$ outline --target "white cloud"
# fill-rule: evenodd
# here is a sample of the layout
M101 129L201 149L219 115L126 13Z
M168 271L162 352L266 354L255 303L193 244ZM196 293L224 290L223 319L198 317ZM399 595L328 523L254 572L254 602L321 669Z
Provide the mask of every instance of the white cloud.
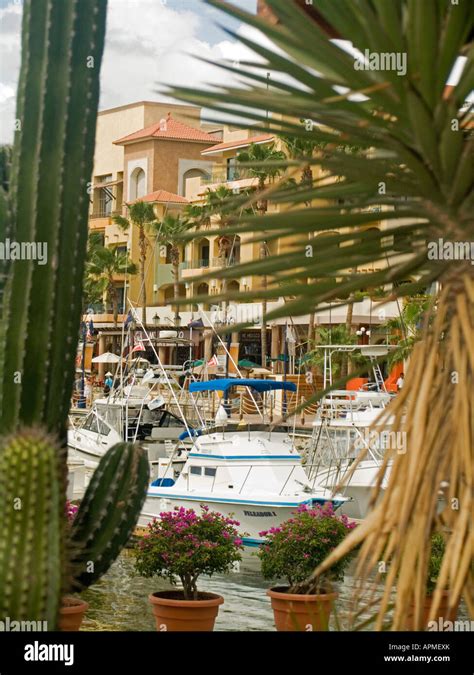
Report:
M228 72L198 60L194 57L205 58L214 63L223 60L237 61L250 57L251 51L231 38L212 44L204 39L206 31L203 25L208 18L190 10L178 11L153 0L141 0L138 12L136 3L120 0L111 0L109 6L106 46L102 68L101 84L102 88L100 108L106 108L131 102L135 100L165 98L163 94L157 93L167 85L201 86L208 84L230 83L232 77Z
M167 100L159 91L165 85L202 86L207 83L218 84L230 81L229 74L213 65L198 61L195 56L203 57L215 62L224 59L235 61L249 57L250 51L232 39L225 39L212 45L204 36L209 33L209 15L201 12L198 4L188 5L194 9L177 10L158 0L109 0L106 40L101 75L101 88L100 109L108 108L144 99ZM0 63L0 142L12 142L16 96L16 90L20 61L21 5L12 3L4 9L0 9L0 32L1 40Z
M0 143L11 142L13 135L13 130L16 101L16 91L20 62L21 5L12 4L0 10Z

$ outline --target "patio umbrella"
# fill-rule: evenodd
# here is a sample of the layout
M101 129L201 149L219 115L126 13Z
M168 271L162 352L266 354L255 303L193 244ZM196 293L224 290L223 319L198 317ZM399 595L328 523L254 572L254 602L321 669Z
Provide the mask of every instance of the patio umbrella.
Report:
M252 369L255 368L259 366L259 364L253 362L247 359L243 359L238 361L238 366L242 368Z
M253 375L257 374L261 374L265 375L272 374L272 371L266 368L261 367L251 368L251 374Z
M106 352L92 359L93 364L94 363L107 363L111 364L115 363L119 363L121 359L120 357L114 354L109 352Z

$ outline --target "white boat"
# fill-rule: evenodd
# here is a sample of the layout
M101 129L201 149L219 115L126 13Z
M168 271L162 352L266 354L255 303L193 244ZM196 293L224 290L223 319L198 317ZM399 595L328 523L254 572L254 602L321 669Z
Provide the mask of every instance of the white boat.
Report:
M95 468L106 451L115 444L124 440L140 442L148 452L150 461L156 460L157 456L164 455L167 441L175 443L186 428L185 422L164 407L165 401L148 387L138 385L128 385L118 394L112 393L109 397L96 400L91 411L78 425L72 424L68 432L68 447L74 458L83 459L90 468Z
M225 515L232 515L240 524L239 530L244 534L244 545L255 546L262 542L261 532L277 526L290 517L302 504L309 507L331 501L337 509L345 500L342 495L332 495L331 491L321 486L312 486L301 462L301 457L286 427L271 427L267 425L235 425L232 429L223 424L221 429L207 431L193 438L193 444L188 454L180 460L174 456L162 462L158 479L150 485L139 523L145 525L162 512L178 507L192 508L198 512L202 504ZM296 391L294 383L262 380L223 378L207 382L195 382L190 385L190 392L220 392L225 400L231 388L243 386L260 393L277 390Z
M381 466L385 449L390 446L395 447L401 452L406 451L402 437L391 431L392 417L384 415L383 424L377 424L377 420L383 413L391 396L385 392L377 392L345 390L334 390L321 401L317 416L313 423L313 433L306 461L306 469L311 482L320 487L333 490L337 488L342 478L362 449L366 449L367 455L357 466L345 487L341 491L348 499L341 508L341 512L351 517L361 519L367 515L371 494ZM381 486L385 490L391 467L389 462Z

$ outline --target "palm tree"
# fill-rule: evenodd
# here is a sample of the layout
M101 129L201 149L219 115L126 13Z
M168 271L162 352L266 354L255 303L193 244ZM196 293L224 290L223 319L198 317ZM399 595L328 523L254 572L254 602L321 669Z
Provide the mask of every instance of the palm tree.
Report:
M211 226L211 216L217 216L217 222L220 232L218 238L218 255L221 267L227 267L236 237L231 235L226 230L231 219L238 213L248 213L253 212L243 201L248 202L248 192L243 189L237 197L232 190L224 185L219 185L215 190L206 189L204 204L191 204L186 209L186 215L193 219L198 227L202 226L207 228ZM222 293L225 294L227 290L227 281L224 277L222 281ZM224 316L227 317L228 299L224 303Z
M274 164L286 160L285 152L274 150L274 144L254 144L252 143L247 151L240 152L237 157L238 162L246 164L249 175L257 178L257 195L256 210L262 217L266 214L268 207L268 201L264 196L258 196L264 193L266 184L268 179L276 177L282 173L281 167ZM261 361L262 367L266 367L267 363L267 300L265 294L262 298L261 341ZM260 243L260 259L263 260L267 255L267 242L263 238ZM261 287L264 293L267 291L267 275L261 275Z
M339 324L328 328L320 326L316 329L315 342L307 353L305 360L305 365L315 366L322 370L325 364L324 352L320 349L317 349L318 345L326 345L330 344L339 345L357 344L357 340L353 333L343 324ZM333 380L345 376L347 369L347 364L349 360L355 364L360 364L362 361L360 354L356 353L347 354L340 351L335 351L332 355L331 359Z
M264 129L329 143L316 161L339 182L314 184L311 200L350 199L343 211L337 203L325 207L296 208L265 217L263 228L274 236L291 231L301 236L301 247L268 260L240 266L236 273L281 274L292 280L297 297L269 316L306 313L320 304L367 288L393 284L393 298L418 293L437 281L440 287L435 315L432 307L426 312L422 339L416 344L403 389L383 413L394 417L393 431L406 434L409 451L403 455L389 449L384 460L394 460L386 491L382 494L379 479L367 518L320 566L305 586L310 589L315 577L358 545L358 602L363 603L371 593L370 575L385 585L374 626L381 631L386 620L393 629L403 629L410 605L415 603L417 629L421 628L432 532L441 530L447 544L435 591L431 619L436 615L444 587L449 589L449 605L454 608L463 594L472 615L474 600L469 590L472 535L470 528L473 499L472 449L474 445L473 401L474 379L474 265L464 256L445 256L438 240L461 245L474 239L474 215L472 114L464 104L473 86L473 3L365 2L335 3L331 0L318 0L317 9L324 22L314 23L294 0L265 0L279 21L275 25L220 0L209 0L211 4L263 32L279 49L269 50L264 42L245 38L245 43L261 58L257 69L239 66L246 79L246 88L224 86L207 92L176 87L171 94L228 116L245 108L245 114ZM318 256L305 256L306 234L338 229L340 246L331 256L329 242L318 245ZM369 64L330 40L321 25L326 25L370 58ZM445 87L459 54L468 56L456 85ZM245 218L233 228L236 233L263 230L256 218ZM282 72L286 77L272 80L271 96L259 69ZM386 227L380 231L360 230L360 226L381 220L380 207ZM338 149L344 143L360 147L354 156ZM393 616L388 611L394 584L398 585ZM386 260L385 268L369 272L371 262ZM287 190L283 196L272 194L273 203L290 200ZM311 286L297 286L302 277L317 279ZM377 567L381 559L387 563L384 577ZM294 119L309 120L305 130ZM271 288L266 295L275 297L279 290ZM346 272L356 267L361 271L356 276ZM405 246L396 246L402 236Z
M163 217L161 221L153 221L149 230L156 236L157 243L169 247L169 257L172 265L175 306L175 327L179 325L180 318L179 311L179 284L180 244L182 244L184 235L192 228L196 226L194 223L179 214L177 215L168 214Z
M302 189L311 191L313 186L313 173L311 161L315 150L325 145L309 139L291 136L283 136L282 138L285 144L288 157L291 159L303 162L300 180L300 185ZM311 344L314 337L315 325L315 312L310 312L309 316L307 340L307 352L311 351ZM311 204L311 200L305 199L304 204L309 207ZM307 236L312 239L312 232ZM304 120L300 120L300 123L304 124Z
M141 290L139 297L142 305L142 320L143 326L146 326L146 308L147 302L145 276L145 268L147 256L148 242L146 235L146 230L151 223L155 220L155 217L152 204L140 200L128 205L129 218L118 215L113 217L113 221L123 230L125 231L134 226L138 228L139 258Z
M106 294L107 300L111 303L113 310L114 326L117 327L118 313L118 297L116 279L116 275L129 274L133 275L137 273L136 265L129 260L128 252L121 251L119 248L111 248L95 246L87 263L86 270L86 288L89 286L89 292L96 294ZM93 291L90 287L93 286Z
M391 352L389 360L389 366L408 359L413 351L415 345L422 337L422 332L425 313L430 309L431 299L428 295L422 294L410 298L406 298L402 309L398 318L393 318L386 322L382 327L389 331L395 331L397 339L397 349ZM397 338L400 333L402 335L401 339Z

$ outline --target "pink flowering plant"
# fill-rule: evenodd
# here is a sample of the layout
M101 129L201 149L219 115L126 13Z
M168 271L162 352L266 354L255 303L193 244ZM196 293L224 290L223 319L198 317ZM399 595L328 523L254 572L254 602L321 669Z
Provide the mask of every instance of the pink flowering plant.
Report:
M240 522L211 511L208 507L202 506L202 512L199 516L194 510L176 507L173 511L160 513L160 519L155 519L148 524L147 533L139 543L136 552L135 567L139 574L145 577L157 576L168 579L173 585L181 581L185 600L198 600L197 579L202 574L211 576L218 572L222 573L230 571L233 564L241 559L242 540L236 528Z
M266 579L286 579L292 593L308 592L297 586L308 578L314 570L346 536L355 525L349 522L346 516L336 516L332 505L329 501L326 505L309 508L303 504L294 516L281 525L259 533L265 538L265 542L260 548L258 554L261 561L262 576ZM323 593L329 590L331 582L341 580L350 558L347 556L334 564L330 571L318 579L312 592Z
M66 501L66 505L65 507L67 520L69 524L71 524L75 517L77 513L79 507L71 502L72 501L68 500Z

